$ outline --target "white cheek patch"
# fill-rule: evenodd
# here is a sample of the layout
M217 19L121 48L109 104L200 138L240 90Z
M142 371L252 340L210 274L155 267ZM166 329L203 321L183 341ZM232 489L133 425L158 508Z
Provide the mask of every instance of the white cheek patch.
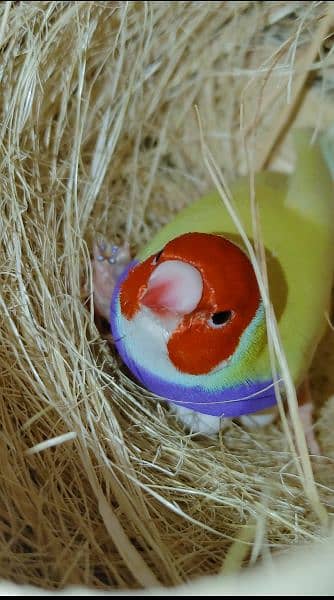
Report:
M130 354L134 358L135 362L143 367L147 370L158 374L173 381L182 375L174 366L171 362L168 355L167 346L168 340L179 324L181 317L160 317L146 307L142 307L132 320L127 320L122 317L122 330L125 343L130 350Z
M160 343L163 338L165 344L167 344L169 338L177 328L183 317L178 316L164 315L162 316L155 313L146 307L144 305L139 313L141 323L145 325L145 330L148 337L151 333L152 339L153 339Z

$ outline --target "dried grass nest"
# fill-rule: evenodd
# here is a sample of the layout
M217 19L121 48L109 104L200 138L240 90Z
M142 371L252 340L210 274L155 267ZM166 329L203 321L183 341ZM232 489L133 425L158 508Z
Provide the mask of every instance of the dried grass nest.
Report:
M130 380L94 323L91 295L83 302L83 288L92 289L90 255L93 239L99 234L138 248L182 207L212 187L211 177L204 160L195 106L199 111L206 142L227 182L249 168L245 143L253 166L293 169L293 155L288 138L279 143L294 118L319 130L334 122L333 2L2 2L0 6L1 148L1 290L0 405L1 409L0 578L51 590L76 585L115 590L177 585L217 573L222 586L227 573L259 563L266 565L270 557L329 537L334 510L333 375L334 340L330 326L312 366L312 388L317 407L317 431L326 456L309 458L290 446L282 422L250 432L232 422L219 439L195 438L181 428L164 404Z

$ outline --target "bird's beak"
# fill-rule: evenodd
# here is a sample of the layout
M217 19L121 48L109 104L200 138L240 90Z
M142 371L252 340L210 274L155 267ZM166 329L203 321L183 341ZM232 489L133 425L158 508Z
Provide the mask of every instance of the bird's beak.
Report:
M148 308L160 315L183 315L191 313L197 306L201 298L203 290L203 281L200 272L194 267L188 263L177 260L168 260L157 266L150 276L145 294L141 299L141 303Z

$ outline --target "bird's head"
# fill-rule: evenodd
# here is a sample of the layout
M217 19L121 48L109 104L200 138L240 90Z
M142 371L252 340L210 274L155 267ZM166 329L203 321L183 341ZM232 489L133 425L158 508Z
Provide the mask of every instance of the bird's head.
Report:
M256 315L261 303L261 298L254 270L246 254L235 244L219 235L200 233L186 233L170 241L157 253L131 268L119 287L119 301L122 318L127 322L145 320L145 326L141 336L152 336L152 345L159 344L163 341L166 357L178 372L190 375L205 375L213 372L228 363L238 348L241 338L250 326Z

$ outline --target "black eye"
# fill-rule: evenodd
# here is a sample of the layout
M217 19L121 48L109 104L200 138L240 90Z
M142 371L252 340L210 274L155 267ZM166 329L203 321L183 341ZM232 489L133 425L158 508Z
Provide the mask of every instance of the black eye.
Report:
M157 264L157 263L160 258L162 254L164 249L161 250L155 255L153 260L153 264Z
M226 310L228 311L222 311L214 313L211 318L213 324L217 326L226 324L230 320L232 316L232 311L230 310Z

